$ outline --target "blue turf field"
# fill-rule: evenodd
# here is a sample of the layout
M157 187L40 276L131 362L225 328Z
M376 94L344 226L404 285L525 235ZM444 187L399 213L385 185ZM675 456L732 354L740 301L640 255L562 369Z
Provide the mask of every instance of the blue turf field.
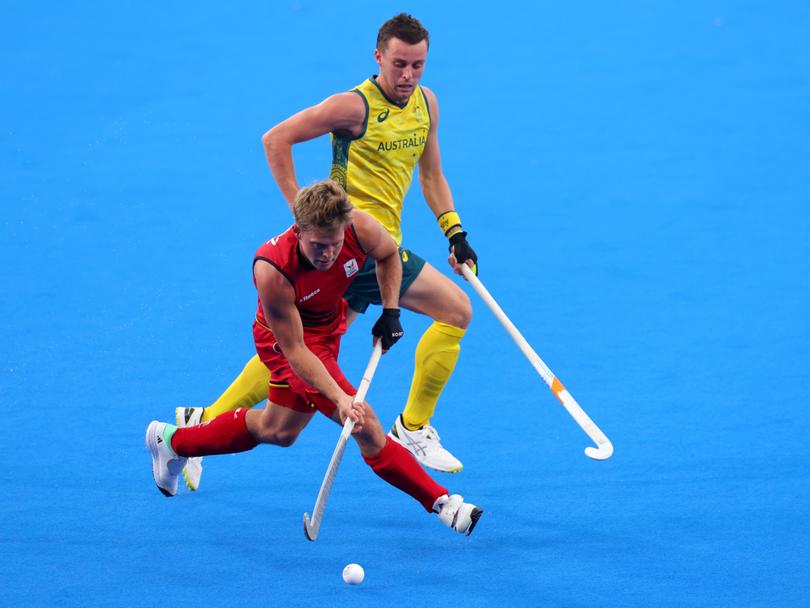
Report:
M810 9L806 2L704 1L543 3L540 7L415 1L401 7L378 2L321 3L291 0L236 9L205 2L170 7L154 2L60 4L4 1L0 29L0 168L2 279L0 286L0 400L5 428L0 484L0 605L9 606L430 606L810 606L810 448L810 287ZM259 136L278 120L374 73L372 50L378 25L403 7L422 19L434 37L424 80L442 101L441 140L445 171L481 262L481 277L527 338L616 445L613 460L598 464L581 453L588 442L471 289L476 316L434 421L466 471L440 479L487 509L473 537L457 537L371 473L350 444L317 543L304 540L300 517L312 504L339 428L319 417L291 450L264 447L243 455L208 458L200 492L167 500L154 487L142 435L150 418L171 419L175 405L208 403L253 353L250 326L256 304L249 263L257 245L286 226L290 218L266 166ZM387 425L405 402L414 347L426 321L405 314L406 337L383 361L368 397ZM445 245L415 185L406 203L405 243L445 270ZM359 378L369 353L370 314L344 340L343 364L350 378ZM297 148L298 176L304 184L326 175L329 147L323 139ZM365 565L367 581L358 589L344 586L339 572L351 560Z

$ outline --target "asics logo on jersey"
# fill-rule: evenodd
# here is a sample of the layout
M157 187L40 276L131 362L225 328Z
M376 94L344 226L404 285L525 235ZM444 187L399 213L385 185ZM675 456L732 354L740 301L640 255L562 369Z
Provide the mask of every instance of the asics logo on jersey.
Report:
M359 271L358 263L354 257L347 262L343 265L345 272L347 278L352 276Z
M377 117L377 121L380 123L384 122L387 118L389 114L390 110L386 109L385 111L379 113Z

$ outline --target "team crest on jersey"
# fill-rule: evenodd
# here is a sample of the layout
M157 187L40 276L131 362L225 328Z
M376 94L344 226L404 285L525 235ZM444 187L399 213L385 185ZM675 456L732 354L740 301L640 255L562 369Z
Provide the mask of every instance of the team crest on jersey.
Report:
M358 272L359 270L358 264L355 258L352 258L343 265L345 273L347 278L352 276Z

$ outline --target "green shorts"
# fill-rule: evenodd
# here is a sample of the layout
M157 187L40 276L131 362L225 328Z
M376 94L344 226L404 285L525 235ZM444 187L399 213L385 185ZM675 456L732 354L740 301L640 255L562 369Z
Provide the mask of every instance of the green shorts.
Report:
M368 257L357 276L343 296L347 301L350 308L360 313L364 313L370 304L380 305L382 301L376 274L376 262ZM400 296L402 296L418 276L425 264L425 260L416 254L407 249L399 248L399 252L402 263L402 278Z

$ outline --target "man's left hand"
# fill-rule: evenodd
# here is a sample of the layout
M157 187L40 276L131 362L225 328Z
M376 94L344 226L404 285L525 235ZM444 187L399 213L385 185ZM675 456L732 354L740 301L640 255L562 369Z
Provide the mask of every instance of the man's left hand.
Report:
M372 329L372 335L381 339L383 353L388 350L403 336L404 332L399 320L400 312L400 308L384 308L381 315L375 324Z

